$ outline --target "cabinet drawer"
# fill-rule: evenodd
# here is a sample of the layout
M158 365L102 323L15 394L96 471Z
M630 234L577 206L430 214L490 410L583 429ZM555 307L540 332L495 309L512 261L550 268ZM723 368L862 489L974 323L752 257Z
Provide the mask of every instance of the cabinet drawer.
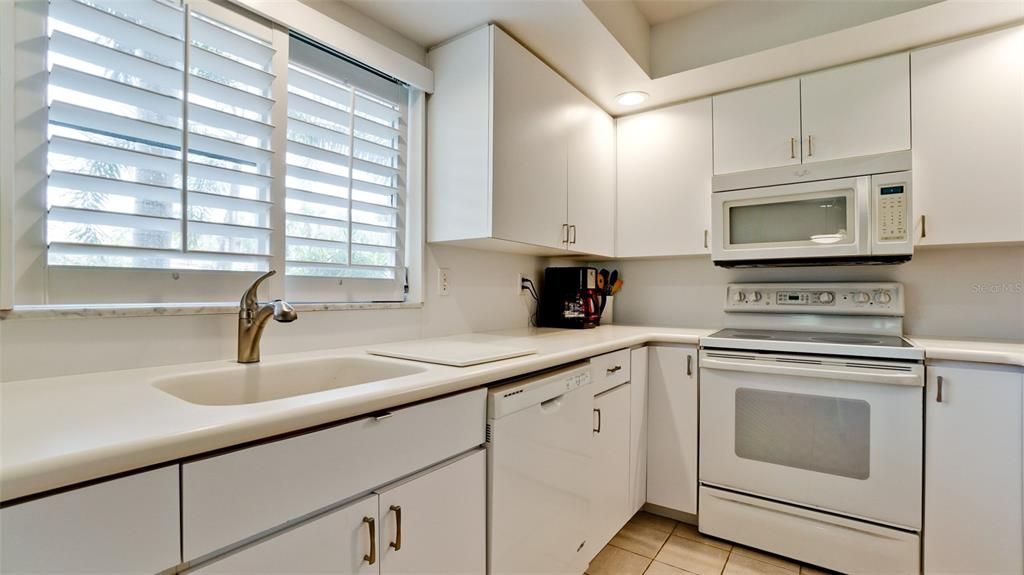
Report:
M46 497L0 510L0 572L7 574L30 573L103 573L136 574L157 573L180 563L179 535L178 466L170 466Z
M484 443L486 390L478 389L450 397L395 410L386 418L366 417L343 425L186 464L182 468L183 549L185 560L191 560L327 506L357 495Z
M595 396L628 381L630 377L630 350L624 349L591 358L590 363L593 382L592 389Z

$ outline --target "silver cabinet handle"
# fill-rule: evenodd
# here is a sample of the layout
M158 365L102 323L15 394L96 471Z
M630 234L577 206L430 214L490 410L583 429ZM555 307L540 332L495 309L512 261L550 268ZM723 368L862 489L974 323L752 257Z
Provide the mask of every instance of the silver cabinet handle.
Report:
M921 239L926 238L926 217L925 215L921 215Z
M380 421L393 417L394 413L392 412L384 412L374 416L375 421Z
M363 523L367 525L368 527L370 539L370 548L368 554L364 555L363 560L367 561L368 565L372 565L376 563L376 539L375 518L367 516L363 518Z
M692 368L692 364L693 356L691 355L687 355L686 368L686 375L688 376L692 376L693 372Z
M616 366L609 368L606 369L607 374L613 374L621 370L623 366L619 365L616 365Z
M705 229L704 232L704 248L707 249L708 247L708 239L709 233L707 229Z
M402 508L398 505L390 505L389 510L394 512L396 516L396 524L397 528L395 541L390 543L388 545L396 551L401 550L402 542Z
M574 245L576 242L576 225L570 225L569 228L571 235L571 240L569 241L570 245Z
M807 138L808 146L808 157L809 157L813 156L812 141L812 136L808 134Z
M562 223L563 234L563 238L562 243L566 244L567 246L569 243L569 224L565 223L563 225Z
M796 158L795 153L795 146L796 138L791 137L790 139L791 155L791 159L795 159Z
M936 381L937 381L936 402L941 404L943 401L943 376L937 376Z
M593 431L597 433L601 433L601 427L602 417L601 410L597 408L593 409L597 416L597 427Z

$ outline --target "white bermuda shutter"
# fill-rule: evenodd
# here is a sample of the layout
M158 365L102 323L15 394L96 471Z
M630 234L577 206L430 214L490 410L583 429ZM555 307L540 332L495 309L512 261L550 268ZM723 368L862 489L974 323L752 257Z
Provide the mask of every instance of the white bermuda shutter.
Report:
M273 48L270 28L213 5L190 11L187 18L182 6L157 0L53 0L49 8L49 132L47 203L48 261L49 265L248 271L267 270L270 253L270 123ZM206 10L220 10L238 21L225 23ZM184 39L189 38L187 60ZM180 151L187 146L187 159Z
M289 47L288 109L286 270L291 277L289 292L299 291L302 299L329 300L402 300L404 291L403 224L405 114L407 91L399 82L384 78L294 36Z

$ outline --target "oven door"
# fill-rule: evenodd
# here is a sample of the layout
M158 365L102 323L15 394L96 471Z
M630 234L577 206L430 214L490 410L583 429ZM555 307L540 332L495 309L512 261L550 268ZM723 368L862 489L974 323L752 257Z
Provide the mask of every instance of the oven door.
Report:
M702 349L700 359L700 479L702 483L913 530L920 530L922 511L923 411L923 366L919 363Z
M713 193L712 252L714 262L773 260L791 260L842 257L862 257L870 254L870 238L868 230L870 175L778 186Z

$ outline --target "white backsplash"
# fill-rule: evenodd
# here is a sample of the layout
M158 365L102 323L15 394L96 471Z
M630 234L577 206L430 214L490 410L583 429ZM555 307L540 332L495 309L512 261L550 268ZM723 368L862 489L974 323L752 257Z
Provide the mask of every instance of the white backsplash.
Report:
M709 257L623 261L593 265L604 266L615 265L624 279L624 288L616 298L615 323L715 328L722 326L725 318L723 308L726 284L733 282L838 281L893 281L905 284L907 302L903 330L910 335L956 338L1002 339L1024 341L1024 246L1001 247L937 248L916 249L911 262L902 265L878 266L750 269L725 269L712 267Z
M533 300L516 292L517 272L531 275L536 282L542 275L543 258L480 251L448 246L428 246L424 289L425 301L421 308L302 312L296 323L267 325L262 344L263 354L295 352L480 331L526 327L533 309ZM61 375L235 358L237 319L235 314L173 316L21 319L15 318L0 321L0 382ZM437 268L449 268L451 285L449 296L438 296Z

